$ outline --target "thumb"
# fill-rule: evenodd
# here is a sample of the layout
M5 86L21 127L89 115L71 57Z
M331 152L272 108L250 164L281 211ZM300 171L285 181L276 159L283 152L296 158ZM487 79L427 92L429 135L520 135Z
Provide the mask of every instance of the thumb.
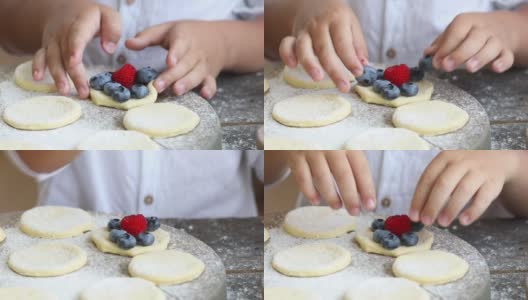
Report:
M139 33L135 37L128 40L125 42L126 47L132 50L142 50L147 47L151 46L155 46L162 45L163 41L164 41L170 27L169 24L161 24L156 26L150 27Z
M103 50L110 54L114 53L121 36L121 31L122 27L121 22L121 18L118 12L111 8L100 4L101 18L100 30L101 44Z

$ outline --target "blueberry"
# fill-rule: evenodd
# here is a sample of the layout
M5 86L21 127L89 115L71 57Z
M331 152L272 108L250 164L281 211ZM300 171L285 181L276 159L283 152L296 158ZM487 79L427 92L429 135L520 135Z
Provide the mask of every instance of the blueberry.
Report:
M120 238L124 236L127 232L123 230L118 229L114 229L110 231L109 239L113 242L115 243Z
M431 71L433 68L433 61L432 63L433 57L430 55L423 57L419 62L419 68L425 72Z
M424 224L420 222L411 222L411 231L415 232L419 232L420 231L424 228Z
M156 217L148 217L146 218L147 222L147 231L150 232L156 231L156 230L160 228L160 220Z
M121 85L121 86L114 90L111 95L114 100L118 102L125 102L129 100L131 96L130 90Z
M120 220L118 219L112 219L108 222L107 226L109 230L118 229L120 229Z
M153 244L155 239L153 234L149 233L141 233L136 237L137 241L137 244L141 246L149 246Z
M135 81L140 84L146 85L157 77L158 73L156 70L150 67L146 67L137 71Z
M383 80L384 78L384 70L382 69L378 69L376 70L377 74L377 80Z
M371 86L377 78L377 70L369 66L366 66L365 65L363 74L360 77L356 78L359 84L363 86Z
M381 242L384 238L390 234L392 234L389 231L380 229L376 229L373 235L373 240L378 243L382 243Z
M103 90L103 86L107 83L111 81L111 76L113 75L109 72L104 72L106 73L101 73L91 77L89 82L91 87L94 89L99 90Z
M379 79L375 81L373 85L373 90L377 93L381 93L382 90L386 87L391 84L389 81L383 80L379 80Z
M124 233L126 234L122 236L117 240L117 244L119 248L127 250L128 249L130 249L136 246L136 239L131 235L127 233Z
M377 219L373 221L371 225L371 229L374 231L378 229L384 229L384 220L382 219Z
M403 96L410 97L417 95L419 90L418 87L419 86L415 83L404 83L401 87L400 89Z
M389 234L382 239L381 242L382 247L390 250L398 248L400 245L400 239L395 235L389 232Z
M410 81L413 82L418 82L424 79L425 75L425 71L418 67L414 67L410 69Z
M398 87L391 83L383 88L381 92L382 95L384 99L391 100L393 100L399 97L400 95L400 90Z
M143 98L148 95L149 92L147 86L139 84L135 84L131 87L130 92L131 90L131 96L134 98L139 99Z
M401 244L404 246L413 246L417 244L419 239L416 233L412 232L408 232L410 233L405 233L401 235Z
M122 85L116 82L107 82L103 87L103 91L106 95L111 96L112 96L113 91L114 91L120 87Z

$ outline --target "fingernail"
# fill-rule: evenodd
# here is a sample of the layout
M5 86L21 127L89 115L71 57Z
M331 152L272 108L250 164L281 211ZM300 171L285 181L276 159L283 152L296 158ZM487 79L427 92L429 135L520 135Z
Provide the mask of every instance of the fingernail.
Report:
M504 66L501 62L497 62L496 64L495 62L495 67L498 72L503 72L504 70Z
M318 69L313 69L312 71L312 75L315 80L321 80L322 78L322 74L320 70Z
M444 227L446 227L450 224L448 224L448 219L446 215L442 214L438 217L437 221L438 223L438 224Z
M176 86L176 93L179 95L183 95L181 94L185 93L185 85L182 83L178 83Z
M368 199L367 202L367 207L370 211L371 210L375 209L376 201L372 198L370 199Z
M292 57L290 56L288 59L288 63L290 67L295 67L296 63L296 60Z
M211 98L210 93L208 89L204 89L203 92L203 94L204 98L209 99Z
M479 63L477 59L472 58L467 62L467 66L470 72L475 72L478 67Z
M158 80L156 83L156 84L158 91L159 92L163 91L165 89L166 85L166 83L162 80Z
M425 216L422 219L422 223L423 221L424 225L428 226L432 224L432 220L431 217L427 216Z
M455 64L454 60L450 57L446 57L444 61L444 65L445 69L449 72L453 71L455 68Z
M469 216L465 213L463 213L459 218L460 223L463 225L467 225L469 222Z
M347 82L343 80L342 80L338 82L338 89L344 92L347 92L349 89L348 82Z
M418 212L414 209L411 208L409 212L409 216L411 220L415 222L418 221L419 221L419 217Z
M35 80L39 80L39 72L38 70L34 70L33 73L33 79Z
M331 204L331 206L333 209L337 209L341 208L341 203L338 202L336 203Z
M360 209L356 207L355 207L351 209L350 214L356 216L360 214Z
M109 53L113 53L115 50L117 46L114 42L105 42L104 46L107 52L108 51Z
M79 91L79 96L83 96L82 97L86 96L87 90L85 87L80 87L78 93Z

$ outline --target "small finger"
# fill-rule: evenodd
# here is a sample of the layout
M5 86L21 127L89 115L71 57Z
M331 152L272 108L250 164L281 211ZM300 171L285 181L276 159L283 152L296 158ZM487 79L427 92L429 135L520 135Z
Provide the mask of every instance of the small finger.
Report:
M216 80L213 76L207 75L209 76L206 76L202 84L202 87L200 91L200 95L205 99L210 100L215 94L217 89Z
M313 33L314 39L313 41L315 53L324 69L328 75L336 85L341 92L349 92L351 85L344 71L346 69L335 51L332 39L330 35L329 29L325 27L320 28L316 29L318 31Z
M206 70L205 63L202 61L196 64L195 67L191 69L189 73L188 73L174 83L173 88L174 93L179 96L184 94L193 89L202 83L206 76Z
M346 26L346 23L338 23L330 25L330 31L331 37L335 47L336 52L339 57L347 69L348 69L356 76L361 76L363 72L363 68L362 64L357 56L356 52L354 48L354 43L352 37L352 31L350 27Z
M159 93L163 92L169 85L175 82L181 78L186 74L193 68L194 68L198 61L196 57L189 52L184 58L177 63L175 67L167 69L157 77L154 83L155 87Z
M436 68L441 68L443 59L456 49L467 37L472 27L472 24L463 20L463 19L458 18L449 25L445 33L441 43L433 59L433 63Z
M354 19L352 26L352 32L354 47L357 56L363 66L369 64L369 56L368 51L367 44L365 41L362 28L361 29L361 24L355 20ZM362 73L358 75L362 75Z
M279 54L281 58L281 59L287 66L291 68L295 68L297 65L297 58L295 54L295 48L296 38L292 36L287 36L281 41L279 49Z
M328 164L332 174L338 187L342 202L343 202L350 215L359 215L360 211L360 201L353 174L350 166L347 162L346 154L342 151L334 150L336 151L331 151L325 152Z
M494 72L498 73L502 73L509 69L513 66L515 60L514 55L511 51L507 50L503 50L498 58L492 63L491 67Z
M502 47L501 43L497 39L491 38L487 42L482 49L471 58L470 58L466 64L466 68L468 71L473 73L478 71L495 59L500 55Z
M438 222L441 226L445 227L449 226L462 210L471 200L475 194L478 190L482 183L478 176L472 172L468 172L460 181L455 190L452 194L451 198L440 214L438 218Z
M438 49L440 42L443 38L444 34L443 33L439 35L435 38L435 39L431 44L431 45L424 50L424 56L433 55L435 54Z
M304 34L299 35L295 44L296 50L296 55L298 60L305 70L310 76L314 81L320 81L324 78L324 74L323 69L319 62L318 58L316 57L312 46L312 42L311 38L308 34L304 33Z
M43 79L46 69L46 49L44 48L40 48L35 54L32 61L32 73L33 79L39 81Z
M376 206L376 193L367 159L362 151L347 151L347 156L348 162L352 169L358 192L359 192L361 202L362 202L364 207L365 207L369 210L374 210Z
M125 46L130 49L138 51L150 46L170 46L168 45L161 45L165 42L165 38L170 28L170 23L166 23L151 27L150 27L139 33L133 38L129 39L125 42Z
M488 182L482 185L476 194L470 206L461 214L459 218L460 224L465 226L469 225L479 218L485 211L488 208L492 201L496 199L499 195L502 189L502 185L501 185Z
M442 64L444 71L450 72L454 71L458 66L463 64L480 51L484 46L490 37L489 35L482 32L482 30L472 29L468 36L453 52L443 59Z
M181 59L186 55L190 48L190 44L186 41L181 40L177 39L172 39L174 40L171 40L167 55L166 62L169 67L174 67L179 61Z
M67 80L67 76L62 62L60 50L59 45L55 42L51 42L48 46L46 54L46 59L49 69L51 75L55 82L55 84L62 95L67 95L69 92L69 84Z
M73 24L69 29L67 37L67 43L63 43L64 52L65 56L64 60L67 66L74 66L82 62L83 54L87 45L94 37L99 29L99 18L97 18L98 10L91 10L82 14Z
M304 194L308 201L314 205L320 205L320 196L315 187L313 181L313 179L309 165L304 156L302 156L297 158L290 164L292 173L300 191Z
M100 22L101 40L102 46L105 51L110 54L114 53L121 36L121 18L119 13L113 9L100 4L101 10L101 24Z
M338 209L342 207L342 203L338 195L332 174L328 165L327 161L324 156L317 153L308 152L307 156L307 160L309 164L311 173L313 177L314 185L321 196L333 209Z

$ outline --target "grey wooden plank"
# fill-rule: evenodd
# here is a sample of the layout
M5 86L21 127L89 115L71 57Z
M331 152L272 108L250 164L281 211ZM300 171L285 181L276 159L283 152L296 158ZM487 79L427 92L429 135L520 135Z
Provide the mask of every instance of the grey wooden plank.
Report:
M242 274L227 274L227 299L240 300L245 299L257 300L263 298L263 289L262 285L263 281L263 273L246 273Z
M245 125L225 126L222 128L223 134L222 146L224 150L257 150L257 133L258 129L263 125L261 124L254 124L252 125Z
M491 274L491 300L521 300L526 299L526 293L524 285L525 275L526 277L527 273L510 273L506 274Z

